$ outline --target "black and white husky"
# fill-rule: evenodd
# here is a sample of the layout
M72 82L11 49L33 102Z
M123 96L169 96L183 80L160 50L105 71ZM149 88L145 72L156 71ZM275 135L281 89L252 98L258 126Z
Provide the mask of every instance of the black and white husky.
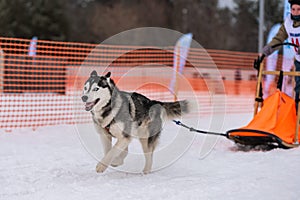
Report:
M157 144L161 132L164 119L172 119L180 116L185 113L189 113L189 105L188 101L162 102L149 99L141 94L135 92L131 93L119 90L116 86L114 82L110 77L111 73L109 72L104 76L99 76L96 71L93 71L84 86L82 100L85 104L85 110L91 112L93 121L97 131L100 135L104 150L104 156L101 161L97 164L96 169L98 173L104 172L108 166L117 166L121 165L128 152L128 146L132 138L138 138L141 143L145 157L145 166L143 172L148 173L151 171L153 152ZM118 140L112 148L112 137L114 137Z

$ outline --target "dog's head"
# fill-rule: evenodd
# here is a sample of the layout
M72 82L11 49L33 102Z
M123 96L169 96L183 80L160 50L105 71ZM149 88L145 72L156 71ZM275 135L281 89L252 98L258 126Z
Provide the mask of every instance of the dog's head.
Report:
M100 109L109 103L110 99L111 99L113 90L115 85L113 81L110 78L111 73L109 72L104 76L99 76L96 71L93 71L90 75L89 79L86 81L83 89L83 93L82 100L85 104L85 110L88 111L92 111L92 109L96 110Z

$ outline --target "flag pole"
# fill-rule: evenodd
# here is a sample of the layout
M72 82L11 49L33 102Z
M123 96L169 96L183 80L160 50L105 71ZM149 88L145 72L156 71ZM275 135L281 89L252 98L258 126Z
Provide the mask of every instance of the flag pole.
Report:
M258 47L258 52L260 52L262 50L264 42L263 39L264 41L264 33L263 35L264 31L264 0L259 0L259 36L258 40L259 38Z

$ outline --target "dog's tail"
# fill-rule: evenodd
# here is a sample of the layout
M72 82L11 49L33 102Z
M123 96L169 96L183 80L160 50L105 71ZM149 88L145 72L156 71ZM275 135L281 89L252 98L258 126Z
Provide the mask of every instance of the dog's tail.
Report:
M166 112L167 118L172 119L179 117L185 114L190 113L192 108L191 104L192 103L186 100L182 100L184 101L168 102L164 102L161 104L163 108L164 108Z

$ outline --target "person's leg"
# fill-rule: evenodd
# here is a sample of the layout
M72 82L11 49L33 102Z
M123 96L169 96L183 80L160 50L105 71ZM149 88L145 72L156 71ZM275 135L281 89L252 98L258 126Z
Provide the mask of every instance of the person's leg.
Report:
M296 109L297 111L299 99L300 87L300 78L299 76L295 76L295 87L294 92L295 90L295 97ZM300 62L296 60L295 61L295 71L300 72Z
M266 58L266 70L269 71L275 71L276 69L278 56L278 52L277 51L275 52ZM271 94L269 94L270 92L271 84L274 83L275 79L275 76L273 75L266 75L264 81L263 90L264 88L263 94L263 98L265 99Z
M293 97L293 88L291 83L289 83L289 81L291 77L287 76L284 76L283 80L282 91L291 97ZM294 64L294 58L290 58L286 56L283 57L282 65L282 69L285 73L286 70L286 72L291 71L292 68Z

